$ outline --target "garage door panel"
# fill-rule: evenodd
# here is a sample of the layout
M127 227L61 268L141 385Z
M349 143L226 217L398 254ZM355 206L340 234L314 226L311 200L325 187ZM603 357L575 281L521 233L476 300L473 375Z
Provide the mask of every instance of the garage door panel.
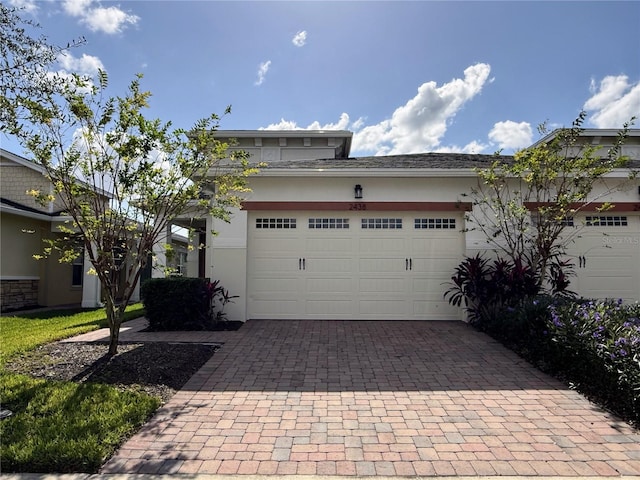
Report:
M353 305L354 301L350 299L317 300L316 300L310 299L305 301L305 314L321 318L342 318L347 319L351 317L354 309Z
M254 257L253 262L253 271L258 274L266 272L276 272L280 274L288 272L297 272L299 269L299 265L298 258L290 258L258 257Z
M459 257L461 250L460 237L448 235L444 237L432 236L425 238L412 238L412 250L415 252L421 252L426 256L430 255L435 256L448 256Z
M412 279L411 285L411 291L417 294L422 293L427 297L431 298L442 299L444 294L448 287L444 284L450 280L450 277L436 278L418 278L420 277Z
M383 278L362 278L359 282L359 291L364 294L378 294L387 295L391 293L400 294L406 292L407 282L406 278L400 277L392 278L387 277Z
M273 282L273 277L269 276L270 277L254 277L253 281L254 291L259 292L261 297L268 294L283 293L291 294L293 292L298 292L299 288L299 281L298 277L279 277L277 282Z
M396 272L403 272L407 270L406 263L406 258L379 258L365 257L359 259L359 272L364 273L377 273L386 274Z
M412 267L414 272L428 272L432 275L439 275L448 280L452 275L455 268L459 265L461 258L457 257L453 258L444 258L440 257L436 258L420 258L412 257Z
M358 303L359 306L358 313L363 316L374 319L379 318L387 319L406 318L407 301L404 299L360 299Z
M343 274L352 272L353 268L351 257L339 258L328 258L308 257L305 257L305 268L310 274L321 273L326 273Z
M633 261L634 256L630 252L626 255L621 252L615 252L615 254L610 256L602 255L595 256L593 255L589 255L586 264L587 268L597 270L602 273L607 272L607 275L623 272L627 269L629 262Z
M332 277L314 278L312 277L305 280L306 291L308 295L313 295L313 296L329 294L345 294L350 295L353 290L353 280L351 277L339 278Z
M350 238L329 238L323 235L322 238L309 238L305 240L305 247L304 251L307 256L310 254L317 252L330 252L334 255L338 254L339 255L349 256L352 254L353 246L353 240Z
M377 253L384 253L388 254L393 253L402 254L406 253L405 238L361 238L358 243L360 252Z

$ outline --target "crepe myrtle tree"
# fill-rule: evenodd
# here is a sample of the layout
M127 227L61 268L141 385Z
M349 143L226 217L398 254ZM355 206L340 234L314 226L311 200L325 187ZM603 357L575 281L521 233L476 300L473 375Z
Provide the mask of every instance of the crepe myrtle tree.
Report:
M75 240L80 239L101 286L110 333L109 356L117 353L119 331L125 309L154 246L163 240L167 228L176 217L187 214L191 216L208 215L229 221L230 208L239 206L242 193L248 191L246 178L256 171L249 163L247 153L228 150L229 145L214 138L220 119L215 113L198 121L191 130L172 129L171 124L145 117L144 112L151 94L140 89L141 75L136 76L123 97L108 97L105 92L108 82L106 73L100 72L96 80L73 75L56 94L47 97L45 107L30 111L29 124L24 123L16 135L32 155L35 162L43 167L53 186L53 192L29 192L43 202L59 202L72 221L61 229L62 235L51 240L45 245L43 257L57 251L62 261L71 261L80 254ZM211 184L208 174L215 178L215 185Z
M518 151L511 160L497 159L488 168L476 169L478 182L469 195L475 208L467 215L469 230L478 230L483 234L489 247L516 264L523 262L535 271L539 290L546 285L553 285L551 274L559 272L552 267L571 267L561 260L570 242L574 241L579 229L566 232L567 220L597 202L597 211L605 211L613 207L611 203L598 201L617 189L622 188L619 184L609 186L605 177L611 170L628 166L628 159L621 155L621 150L635 117L622 126L615 141L603 157L599 146L580 142L586 114L583 110L573 122L571 127L557 130L555 136L549 141ZM542 136L549 133L544 123L537 128ZM635 178L638 172L630 171L629 178ZM602 186L595 194L596 185Z
M84 44L86 39L80 37L62 46L51 44L44 35L37 35L41 25L25 17L25 8L12 7L0 2L0 132L9 133L19 129L22 121L32 112L46 107L46 102L40 101L60 87L65 78L50 75L50 68L60 56L68 54L71 50Z

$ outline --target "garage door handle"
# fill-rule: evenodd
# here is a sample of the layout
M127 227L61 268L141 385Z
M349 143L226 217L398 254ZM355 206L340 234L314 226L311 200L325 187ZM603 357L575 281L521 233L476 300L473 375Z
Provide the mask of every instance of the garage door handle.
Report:
M299 270L306 270L306 259L302 258L299 258Z
M412 260L410 257L409 262L409 270L412 270Z
M409 269L408 264L409 266L409 262L408 259L405 259L405 270L408 270Z

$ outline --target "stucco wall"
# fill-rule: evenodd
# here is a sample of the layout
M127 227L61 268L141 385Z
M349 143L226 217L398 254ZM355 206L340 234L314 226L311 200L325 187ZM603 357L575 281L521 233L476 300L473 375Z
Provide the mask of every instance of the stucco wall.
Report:
M53 306L79 304L82 302L82 286L72 286L72 268L71 264L65 263L60 263L58 257L54 255L43 262L45 266L45 283L41 289L43 297L42 300L42 305L49 306Z
M361 177L357 176L331 177L325 172L310 171L306 177L254 177L250 179L251 192L245 198L251 201L332 201L345 202L354 201L354 188L357 183L363 187L363 197L361 202L386 202L403 201L407 202L428 201L441 202L469 201L460 195L468 191L474 183L473 178L433 178L399 177L386 176L382 177Z
M43 235L47 235L50 227L48 222L36 220L5 213L0 213L1 234L1 249L0 256L2 277L11 276L9 277L22 276L39 277L41 268L40 262L34 259L32 255L42 253L43 246L42 241Z
M33 258L33 254L41 254L43 250L43 239L48 238L55 234L51 232L51 226L49 222L32 219L7 213L0 213L0 223L2 227L0 231L1 246L0 251L1 270L0 275L3 285L3 295L9 284L5 287L5 281L11 282L11 288L17 294L13 297L16 302L22 302L21 296L29 298L28 305L54 306L80 303L82 298L82 287L72 287L72 266L68 264L60 264L57 255L47 259L37 260ZM3 298L3 306L9 301ZM35 287L35 294L30 289ZM34 294L36 301L32 301Z

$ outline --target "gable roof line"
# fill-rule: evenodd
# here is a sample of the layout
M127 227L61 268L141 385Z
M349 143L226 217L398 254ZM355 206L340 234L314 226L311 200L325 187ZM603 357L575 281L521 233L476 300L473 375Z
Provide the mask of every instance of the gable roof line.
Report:
M46 173L45 168L41 166L30 160L24 157L20 156L2 148L0 148L0 152L1 156L20 165L31 169L40 173L44 175Z
M617 137L621 130L622 129L607 129L587 128L582 130L580 136L588 138L593 137ZM534 143L529 148L533 148L543 144L548 143L556 137L559 132L566 130L567 129L559 128L560 129L555 129ZM640 137L640 129L629 128L627 132L627 137ZM600 145L603 147L609 147L606 145Z
M38 210L4 198L0 198L0 212L12 214L28 218L50 222L65 222L71 220L71 216L61 214L64 212L60 211L53 213L49 213Z

